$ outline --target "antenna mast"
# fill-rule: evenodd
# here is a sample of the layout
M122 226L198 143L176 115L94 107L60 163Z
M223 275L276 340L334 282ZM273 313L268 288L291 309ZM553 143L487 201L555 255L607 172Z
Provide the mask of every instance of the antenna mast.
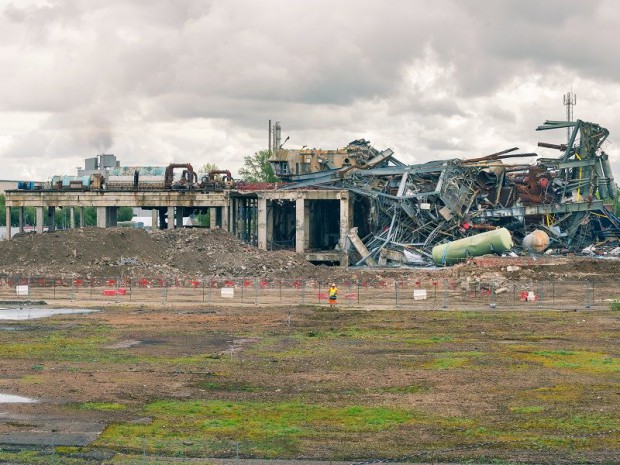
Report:
M566 119L569 123L573 121L573 108L576 104L576 95L571 90L563 96L563 103L566 108ZM568 127L567 130L567 143L569 143L571 135L572 128Z

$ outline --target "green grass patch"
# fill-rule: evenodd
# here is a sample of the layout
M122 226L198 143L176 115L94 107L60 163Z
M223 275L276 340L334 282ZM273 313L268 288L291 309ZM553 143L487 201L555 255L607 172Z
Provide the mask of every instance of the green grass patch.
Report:
M551 403L572 403L577 401L581 397L583 390L581 387L573 385L557 385L555 386L543 387L532 390L525 393L525 397L532 398Z
M416 385L408 385L406 386L399 386L382 388L381 391L384 392L396 394L407 394L424 393L430 390L428 387Z
M522 348L513 352L512 356L520 360L536 363L549 368L558 368L583 371L598 373L613 373L620 372L620 358L603 353L582 351L562 350L545 350L541 351L529 350L523 350Z
M470 365L472 361L483 356L482 352L447 352L438 354L438 356L431 361L423 364L423 368L433 370L446 370L464 367Z
M620 311L620 299L616 299L610 303L610 306L611 310L616 311Z
M170 455L181 449L188 456L199 450L202 456L210 454L219 455L226 453L232 442L238 442L244 455L267 457L294 457L299 454L304 440L327 435L359 437L371 436L379 432L395 428L415 420L415 415L411 411L378 407L369 408L360 406L334 407L301 403L267 403L245 402L203 401L178 402L174 401L158 401L146 407L144 413L154 418L150 425L121 424L108 427L97 441L97 445L120 449L141 449L145 446L149 452Z
M87 402L78 405L78 408L84 410L110 411L117 411L124 410L127 408L125 405L117 403L92 402L91 402Z
M552 417L533 417L519 426L529 430L537 429L539 430L556 431L569 434L579 435L619 429L620 425L620 421L616 418L603 415L594 414L590 415L580 415L566 416L554 418Z
M514 413L521 414L534 414L543 412L545 410L544 407L540 406L517 406L513 407L510 407L510 411Z

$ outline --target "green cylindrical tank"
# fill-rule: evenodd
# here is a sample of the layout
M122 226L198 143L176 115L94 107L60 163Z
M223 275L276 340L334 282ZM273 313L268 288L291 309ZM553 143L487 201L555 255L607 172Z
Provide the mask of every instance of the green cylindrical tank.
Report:
M452 264L471 256L478 256L493 252L500 253L510 250L513 246L512 236L506 228L501 228L486 232L451 242L446 243L435 246L432 250L432 255L435 265L440 266Z

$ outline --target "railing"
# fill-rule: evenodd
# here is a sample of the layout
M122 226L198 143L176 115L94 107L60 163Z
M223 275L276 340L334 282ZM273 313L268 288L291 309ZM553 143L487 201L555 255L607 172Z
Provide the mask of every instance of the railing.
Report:
M218 277L196 278L145 277L141 278L113 277L102 278L0 275L0 300L17 302L29 300L59 301L63 300L114 303L140 302L266 305L328 305L328 283L306 278L260 278ZM420 278L404 274L400 277L381 280L347 280L335 281L339 290L336 307L396 307L412 309L523 308L542 308L549 309L609 307L609 301L620 297L620 291L614 286L606 286L593 281L504 282L500 283Z

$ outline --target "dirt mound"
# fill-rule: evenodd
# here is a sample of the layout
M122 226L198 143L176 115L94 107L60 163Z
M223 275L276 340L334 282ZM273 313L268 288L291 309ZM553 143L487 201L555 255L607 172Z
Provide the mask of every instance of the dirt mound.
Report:
M111 277L118 276L143 277L259 277L264 276L315 279L322 282L336 281L375 281L386 280L391 283L413 276L430 280L445 279L466 284L472 281L494 282L498 286L507 281L617 280L620 276L620 261L595 258L559 256L555 257L504 257L490 256L478 257L461 264L441 269L397 267L389 268L350 268L315 266L293 251L264 251L241 241L222 229L182 229L147 232L141 229L115 228L84 228L41 234L21 235L12 240L0 242L0 273L26 275Z
M292 251L267 252L244 243L223 230L187 229L148 232L140 229L116 228L83 228L49 233L18 236L14 240L0 242L0 272L34 275L86 275L95 276L134 275L255 276L268 274L295 275L311 274L314 266Z

